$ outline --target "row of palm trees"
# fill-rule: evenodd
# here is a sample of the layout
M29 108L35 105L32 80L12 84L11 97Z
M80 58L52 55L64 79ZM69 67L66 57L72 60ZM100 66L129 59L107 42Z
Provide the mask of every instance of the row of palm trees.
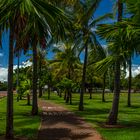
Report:
M110 17L110 13L98 19L93 20L92 16L96 9L100 1L94 1L88 9L86 11L87 5L86 7L86 2L84 3L83 1L82 5L85 9L85 14L81 16L81 18L75 23L78 23L81 27L77 28L78 36L76 33L77 37L80 41L80 49L85 51L84 52L85 56L84 55L83 69L81 83L80 99L79 104L79 109L81 112L84 108L84 97L83 97L85 90L85 83L87 75L87 63L92 63L88 65L94 64L96 60L92 60L96 58L95 57L91 57L92 62L89 62L88 52L92 51L99 56L99 53L106 54L104 53L103 53L103 49L97 39L96 38L98 34L101 39L105 39L108 43L108 51L109 56L104 55L103 60L102 60L95 64L96 70L104 74L105 75L110 67L113 65L114 73L114 95L112 105L107 121L107 123L113 125L117 123L119 105L120 91L120 82L121 70L122 66L128 64L129 66L129 79L128 100L128 106L131 106L131 72L131 67L132 65L131 58L135 53L139 52L139 26L137 22L135 22L138 17L138 11L133 9L139 8L134 4L134 2L118 0L117 3L118 10L117 18L117 22L112 24L104 24L98 25L98 27L96 31L93 30L93 29L97 23L101 20L105 18ZM124 5L127 6L127 10L130 12L132 11L133 13L129 19L126 18L124 19L123 9ZM76 39L76 42L77 47L79 42ZM103 97L104 99L104 95L103 93ZM100 57L101 59L101 54Z
M54 51L59 52L55 57L55 60L52 61L50 65L50 69L55 68L55 75L52 75L59 80L57 76L59 75L63 75L70 80L75 79L74 72L81 71L77 76L82 78L76 82L81 82L80 86L81 86L79 103L79 107L78 107L80 111L84 110L84 101L85 85L87 76L87 67L94 66L96 71L103 73L103 78L108 71L108 68L114 68L114 95L112 107L107 121L108 124L116 124L117 120L119 103L120 89L120 71L121 67L124 62L129 62L130 70L131 71L131 57L134 52L138 52L139 50L138 46L139 42L139 26L137 20L139 18L139 14L136 8L138 8L134 1L127 1L117 0L118 12L117 23L112 24L108 25L109 24L98 25L100 21L113 17L111 14L107 14L95 19L93 15L97 10L101 0L87 1L76 1L70 0L66 1L64 0L60 2L56 0L52 1L46 0L45 1L41 0L35 1L37 0L13 0L5 1L0 0L0 33L2 34L8 31L9 35L9 55L8 78L7 114L6 133L6 138L14 138L13 129L13 60L14 50L17 51L23 50L26 53L29 48L31 48L33 52L33 77L32 86L33 90L32 111L32 115L38 115L37 94L37 81L42 78L37 76L37 72L38 68L37 57L38 53L37 49L39 45L40 48L46 48L47 41L51 38L55 43L61 40L61 43L66 45L61 45L62 48L55 48ZM104 50L97 39L97 35L108 42L108 57ZM132 16L129 20L124 21L123 16L123 7L124 3L127 7L128 11L131 12ZM81 52L85 53L83 65L80 64L78 57ZM129 90L128 103L130 105L130 88ZM71 91L69 87L67 91L71 98ZM131 73L130 74L129 86L131 84ZM58 6L62 8L63 10L59 9ZM134 44L131 40L135 40ZM41 71L41 64L40 66L40 73ZM82 71L80 69L82 66ZM104 93L103 96L104 99Z
M52 36L57 39L63 38L66 33L67 28L65 27L69 27L70 22L68 18L63 11L58 8L48 1L38 0L39 1L33 0L11 0L7 1L3 0L5 1L0 1L0 30L1 34L5 33L5 31L10 33L9 34L9 56L8 77L8 83L7 104L7 109L6 130L6 138L14 138L13 129L13 76L13 61L14 49L19 50L24 50L25 52L31 47L33 51L33 90L32 115L37 115L38 113L37 96L37 48L38 44L42 47L47 47L46 44L46 40L49 36L52 37Z
M119 105L120 87L120 73L121 67L120 67L122 63L127 63L129 66L129 80L128 99L128 106L131 106L130 96L131 90L131 65L132 67L131 60L133 54L139 52L139 41L138 37L139 31L138 32L137 27L139 30L139 25L134 25L138 23L133 22L133 20L135 16L135 13L129 20L127 19L122 19L123 15L123 3L122 1L118 1L118 22L114 24L108 25L100 25L98 28L98 33L101 38L106 39L111 46L111 50L112 56L115 60L114 70L115 70L114 89L114 96L113 101L112 108L109 115L107 123L110 124L116 124L117 122L118 109ZM129 0L128 2L127 0L125 4L129 4ZM136 5L133 3L133 9ZM112 59L108 60L111 61L111 60Z

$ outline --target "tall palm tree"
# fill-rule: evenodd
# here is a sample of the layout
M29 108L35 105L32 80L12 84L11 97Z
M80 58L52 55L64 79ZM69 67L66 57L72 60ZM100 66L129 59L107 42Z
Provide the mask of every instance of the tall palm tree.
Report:
M14 8L15 8L15 4L17 3L9 1L8 2L4 1L1 1L0 6L0 25L1 33L3 33L5 29L9 29L10 27L9 36L9 57L8 61L9 59L8 72L8 83L7 100L7 105L6 128L6 138L12 138L12 140L14 136L13 131L13 83L12 85L13 81L13 61L14 45L14 30L15 26L14 25L15 21L15 17L13 17L13 18L8 16L9 12L8 10L7 12L7 9L12 11ZM11 12L12 17L14 15L13 12Z
M46 58L45 60L46 55L46 51L44 49L38 48L37 53L38 53L37 58L38 56L38 68L39 82L39 97L42 97L42 81L41 83L43 75L42 74L42 70L43 64L46 64Z
M103 48L103 47L99 45L95 47L91 49L90 49L89 53L88 62L88 68L89 66L94 67L95 64L100 61L106 58L107 56L107 48ZM106 78L106 74L108 70L106 71L105 71L99 75L102 75L103 83L103 87L102 98L102 102L105 102L105 86Z
M131 13L131 19L135 24L139 24L140 13L139 12L140 8L139 7L139 1L138 0L134 1L135 0L129 0L127 1L125 0L125 4L126 2L128 12ZM127 104L129 108L131 105L131 79L132 75L131 72L132 74L131 70L132 64L131 65L132 61L131 63L131 56L128 60L129 70L129 74L128 89L128 97ZM139 50L135 51L138 52L139 52ZM133 54L133 51L132 52Z
M83 103L83 97L85 90L86 71L87 67L88 57L88 50L89 46L98 46L99 44L98 40L97 42L95 31L92 30L94 29L97 24L98 23L103 20L108 18L111 17L111 14L106 14L96 19L93 18L93 16L98 7L99 3L100 5L101 0L97 0L91 3L91 2L89 3L91 4L89 7L88 2L83 2L82 4L83 6L83 10L85 10L84 15L81 16L79 21L78 24L80 24L78 37L77 37L80 42L80 46L82 46L82 51L84 48L84 55L85 53L83 67L82 78L81 87L80 96L79 109L81 112L84 108ZM82 43L81 41L82 39Z
M67 18L61 10L55 7L51 4L45 1L39 0L40 1L31 0L27 1L21 0L18 1L14 0L9 0L8 2L6 1L2 1L0 5L0 25L4 27L2 29L8 28L10 33L9 56L8 78L8 86L7 107L7 114L6 133L6 137L9 138L13 138L13 88L12 84L13 74L13 54L14 40L15 40L17 45L22 47L27 48L31 45L33 46L33 63L34 61L33 68L33 97L32 114L35 115L38 113L37 102L37 80L36 75L37 69L36 54L37 56L36 48L38 43L39 43L43 46L45 45L44 41L46 37L52 33L56 35L57 39L60 39L58 38L61 32L61 37L65 35L64 28L65 25L61 23L66 23L65 21Z
M98 29L98 34L99 32L100 37L105 39L111 44L110 48L111 54L111 56L109 56L105 59L98 63L99 64L103 65L101 66L100 66L97 68L104 70L102 69L106 70L108 66L113 64L114 62L116 65L116 61L119 60L119 64L124 63L130 59L133 53L137 52L139 48L139 33L140 26L130 22L125 22L125 21L123 22L119 22L113 25L113 24L100 25ZM109 116L109 124L116 124L117 122L118 106L119 104L120 87L118 84L120 83L120 75L117 78L118 74L116 76L116 70L115 72L115 78L116 78L114 82L115 84L114 85L115 90L114 93L113 104L111 112L110 112L112 116ZM117 85L117 87L119 90L117 93L116 90L116 83ZM114 70L116 67L115 65ZM119 83L117 83L115 82L119 82Z
M112 108L109 115L108 120L107 124L108 123L109 124L113 124L113 125L117 123L118 110L119 104L120 88L120 60L118 59L116 59L115 66L115 74L114 89L114 94ZM123 5L122 0L118 0L118 21L119 23L122 19L123 9ZM116 57L118 57L117 55Z

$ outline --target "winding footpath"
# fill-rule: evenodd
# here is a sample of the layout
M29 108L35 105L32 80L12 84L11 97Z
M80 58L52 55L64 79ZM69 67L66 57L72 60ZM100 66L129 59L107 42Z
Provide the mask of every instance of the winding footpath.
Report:
M51 103L49 103L43 100L39 100L39 106L42 110L42 114L41 119L42 117L41 123L38 134L38 140L103 140L98 132L94 129L87 123L81 118L77 116L73 113L69 111L63 107L59 105Z

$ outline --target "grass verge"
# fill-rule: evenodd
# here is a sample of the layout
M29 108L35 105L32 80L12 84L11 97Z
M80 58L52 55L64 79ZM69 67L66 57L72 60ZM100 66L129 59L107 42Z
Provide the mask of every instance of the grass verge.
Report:
M38 116L31 116L31 106L26 105L27 101L25 100L21 100L18 102L17 103L16 98L14 98L14 132L15 136L20 137L27 137L29 139L33 139L37 137L38 129L38 128L40 124L40 117ZM4 135L5 134L6 122L6 98L2 98L0 101L0 135Z

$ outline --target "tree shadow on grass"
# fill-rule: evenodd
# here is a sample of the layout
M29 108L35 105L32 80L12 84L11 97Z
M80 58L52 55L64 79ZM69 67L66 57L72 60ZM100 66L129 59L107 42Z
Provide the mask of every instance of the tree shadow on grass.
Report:
M16 117L16 120L14 121L14 125L18 127L18 126L21 127L29 127L33 124L35 124L39 122L39 118L38 120L37 117Z
M133 105L129 108L135 109L140 108L140 105Z

